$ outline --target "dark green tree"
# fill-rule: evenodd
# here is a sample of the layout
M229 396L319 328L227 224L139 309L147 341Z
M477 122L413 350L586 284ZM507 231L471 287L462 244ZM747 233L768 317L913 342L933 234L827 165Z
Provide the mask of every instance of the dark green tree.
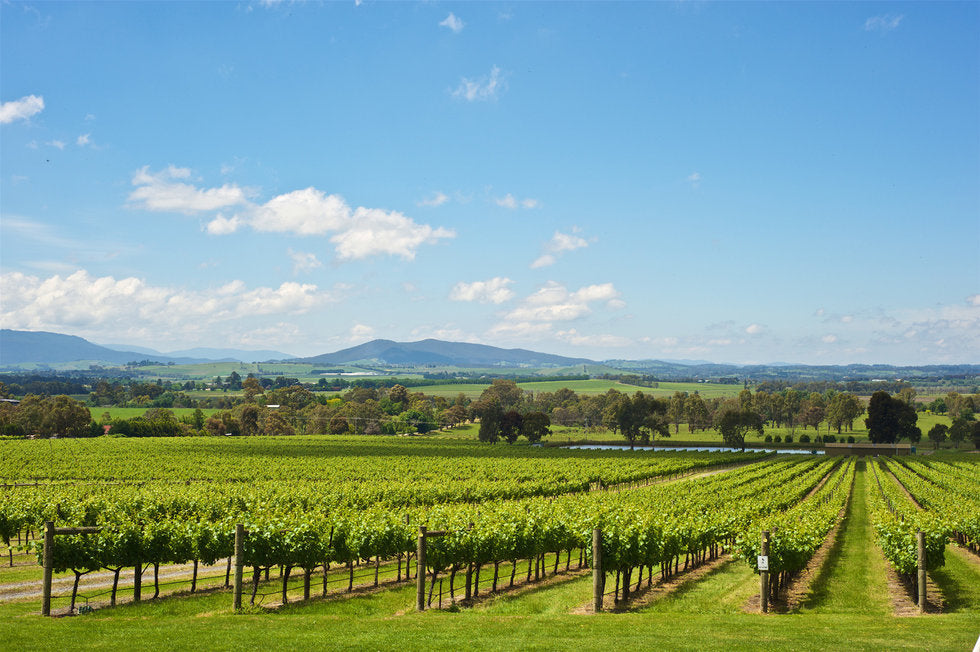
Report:
M666 416L667 410L667 402L649 397L638 391L631 397L625 394L617 397L605 410L604 419L605 425L615 432L619 431L630 444L631 450L638 441L642 444L648 444L658 433L663 437L670 437L669 424Z
M934 444L934 448L938 449L939 445L946 439L949 428L944 424L936 424L928 431L928 437Z
M543 437L551 434L550 427L550 418L543 412L537 411L528 413L524 415L521 429L521 435L525 437L529 442L534 443L540 441Z
M715 426L721 434L725 443L734 447L740 447L744 452L744 440L745 434L751 431L756 431L760 436L764 433L762 416L753 410L749 409L727 410L720 415Z
M916 434L912 430L916 428L917 414L912 406L900 399L893 398L886 391L877 391L871 397L868 407L868 416L865 420L869 438L872 443L894 443L905 438L912 440Z

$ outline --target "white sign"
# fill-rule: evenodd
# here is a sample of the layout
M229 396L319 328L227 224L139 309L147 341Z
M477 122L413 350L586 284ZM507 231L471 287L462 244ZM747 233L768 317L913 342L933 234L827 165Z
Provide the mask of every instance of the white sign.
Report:
M769 561L768 556L762 556L761 554L758 558L758 563L757 568L761 571L769 571Z

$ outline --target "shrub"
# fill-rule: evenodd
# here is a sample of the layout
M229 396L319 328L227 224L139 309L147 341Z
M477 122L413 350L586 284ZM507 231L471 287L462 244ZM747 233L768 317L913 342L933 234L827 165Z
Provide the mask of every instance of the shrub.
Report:
M855 438L852 436L848 436L847 439L847 443L853 444L854 442L855 444Z
M824 444L825 443L834 443L837 441L836 436L832 434L828 434L823 437Z
M776 435L773 440L776 443L781 443L782 439L780 435Z
M793 436L792 434L788 434L784 439L784 442L787 443L792 443L793 441Z
M804 433L799 438L799 442L802 443L808 443L810 442L810 438L808 434ZM819 440L819 437L816 438Z
M764 441L767 443L771 443L773 440L772 435L766 435Z

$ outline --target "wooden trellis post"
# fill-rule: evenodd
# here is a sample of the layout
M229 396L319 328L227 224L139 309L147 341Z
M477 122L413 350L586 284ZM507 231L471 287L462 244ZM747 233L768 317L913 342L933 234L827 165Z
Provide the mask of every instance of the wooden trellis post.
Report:
M53 521L45 521L45 528L43 554L43 579L42 602L42 616L50 616L51 606L52 580L53 571L54 537L60 535L92 534L101 531L100 527L55 528Z

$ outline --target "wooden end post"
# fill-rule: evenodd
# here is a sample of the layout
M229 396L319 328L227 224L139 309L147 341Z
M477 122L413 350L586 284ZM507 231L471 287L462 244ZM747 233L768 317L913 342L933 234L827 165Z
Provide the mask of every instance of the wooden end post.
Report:
M425 580L426 574L425 570L426 542L426 526L419 526L419 531L417 549L417 572L416 576L417 582L417 611L421 612L425 610Z
M52 584L53 555L54 535L54 523L46 520L45 525L43 556L43 587L42 610L42 616L50 616Z
M918 604L920 613L924 613L926 609L926 585L927 581L926 568L926 560L925 537L923 532L920 529L917 534L918 589Z
M761 570L760 576L761 609L763 613L767 613L769 605L769 570ZM769 547L770 531L763 531L761 536L760 555L768 558L769 552Z
M245 535L243 523L237 523L235 531L234 550L234 563L235 567L233 591L233 607L236 612L241 610L243 578L243 557L244 537Z
M600 527L593 530L593 559L592 561L593 569L594 612L599 613L602 609L604 586L604 574L602 560L602 535Z

